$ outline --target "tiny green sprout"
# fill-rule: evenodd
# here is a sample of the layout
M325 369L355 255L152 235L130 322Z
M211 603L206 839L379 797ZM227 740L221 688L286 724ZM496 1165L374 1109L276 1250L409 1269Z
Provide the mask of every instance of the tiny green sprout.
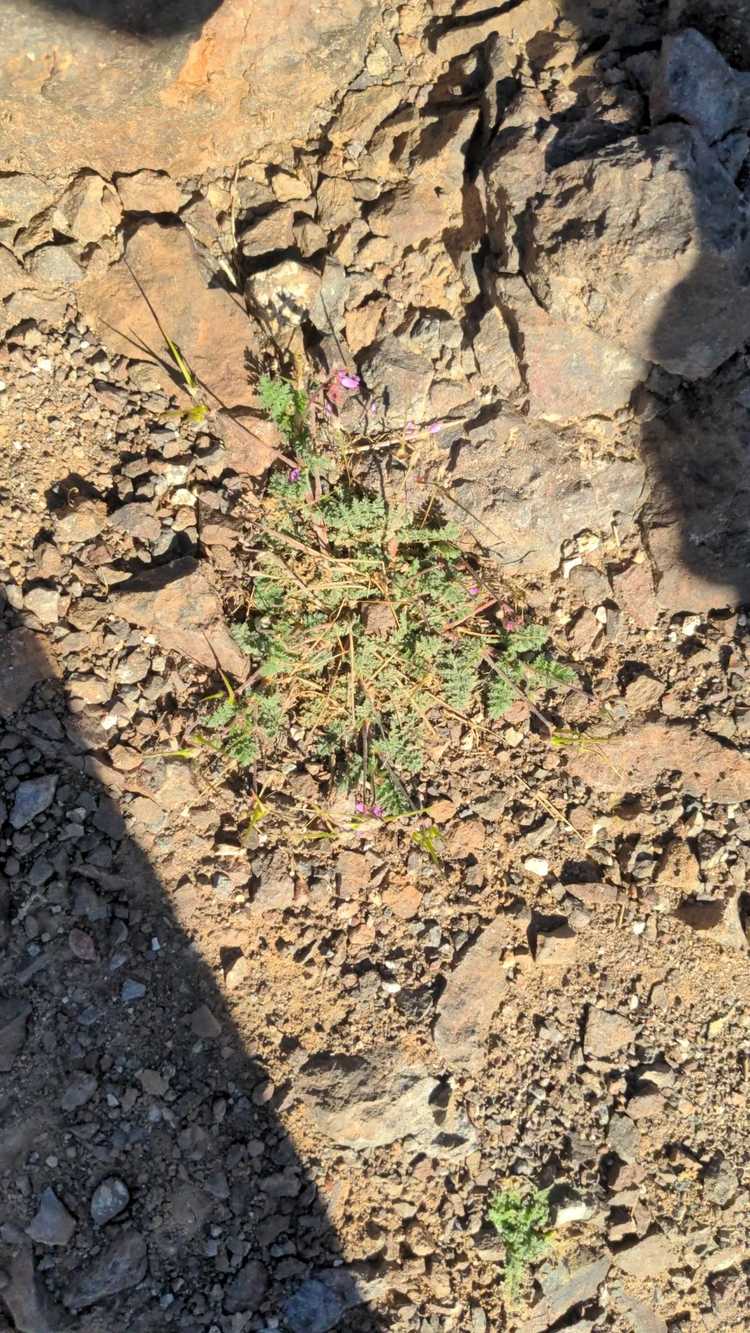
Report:
M532 1187L525 1195L514 1189L501 1190L492 1199L488 1213L488 1218L500 1235L505 1248L505 1284L512 1296L517 1295L528 1268L545 1254L549 1245L548 1232L550 1220L549 1189L541 1190Z
M431 825L426 828L421 828L412 831L411 838L416 847L424 853L434 865L440 866L442 862L440 855L441 837L439 828L435 825Z
M551 745L557 749L564 749L591 750L606 742L608 738L591 736L580 733L561 731L552 732L550 739Z

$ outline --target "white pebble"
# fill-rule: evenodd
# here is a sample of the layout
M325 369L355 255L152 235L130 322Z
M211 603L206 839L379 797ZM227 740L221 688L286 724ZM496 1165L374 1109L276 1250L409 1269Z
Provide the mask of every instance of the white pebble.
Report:
M525 870L529 873L540 878L546 877L549 872L549 864L546 859L538 857L528 857L523 864Z

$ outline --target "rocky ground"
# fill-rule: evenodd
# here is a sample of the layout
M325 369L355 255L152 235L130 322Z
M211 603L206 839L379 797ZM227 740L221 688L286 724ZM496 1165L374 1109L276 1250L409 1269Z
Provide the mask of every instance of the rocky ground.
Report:
M745 1329L750 1299L747 1118L750 1060L748 934L750 664L747 653L748 226L750 51L743 5L559 4L344 3L285 7L283 43L275 5L228 0L145 40L113 24L116 8L9 0L0 19L0 506L0 1074L0 1326L21 1333L229 1333L358 1331L652 1333ZM373 821L354 829L304 754L262 773L270 815L247 839L248 790L176 755L202 696L247 668L227 628L247 596L254 516L278 438L260 413L252 384L272 338L314 374L344 363L359 373L390 440L439 423L426 464L519 603L546 625L579 684L546 706L559 729L589 741L554 748L523 701L489 730L443 726L423 786L441 837L439 865L415 848L406 829ZM549 1251L515 1297L503 1284L504 1248L486 1218L491 1198L509 1179L553 1190ZM188 357L212 408L200 422L167 369L154 310ZM335 837L309 838L316 804L334 816Z

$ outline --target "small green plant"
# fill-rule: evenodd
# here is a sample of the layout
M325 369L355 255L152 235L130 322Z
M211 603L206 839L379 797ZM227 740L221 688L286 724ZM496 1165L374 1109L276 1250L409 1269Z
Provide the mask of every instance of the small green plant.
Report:
M488 1214L489 1221L496 1227L505 1247L505 1282L510 1294L517 1295L529 1266L544 1255L548 1247L548 1230L550 1219L549 1190L531 1189L525 1196L516 1190L508 1189L498 1193L491 1202Z
M361 792L359 806L378 818L413 813L417 806L410 789L454 718L472 727L501 716L518 696L568 683L575 675L542 650L549 636L545 628L503 617L504 605L483 594L474 565L461 548L459 529L432 507L416 515L354 481L333 456L316 453L310 396L287 381L264 376L259 383L259 397L299 464L271 475L255 545L255 575L247 618L232 628L235 639L252 661L254 689L226 696L201 723L203 731L214 732L226 759L243 768L293 731L296 745L328 765L349 790Z

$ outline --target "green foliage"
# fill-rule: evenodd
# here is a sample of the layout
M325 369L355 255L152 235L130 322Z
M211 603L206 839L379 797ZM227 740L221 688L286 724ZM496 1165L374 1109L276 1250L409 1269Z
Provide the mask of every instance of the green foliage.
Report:
M550 1220L549 1191L533 1189L525 1195L513 1190L505 1190L497 1194L492 1201L488 1213L489 1221L494 1225L502 1239L505 1249L505 1281L511 1293L516 1294L529 1266L543 1256L548 1246L548 1229Z
M305 422L309 404L306 393L302 390L296 389L288 380L265 375L259 380L258 389L260 401L267 414L277 427L288 443L295 444L301 434L307 437Z
M346 480L337 480L330 461L324 465L311 454L309 397L287 380L264 377L259 383L260 400L301 463L297 469L275 471L269 482L255 544L256 574L246 620L232 627L232 636L249 658L260 687L250 696L229 694L202 723L213 744L239 766L248 766L293 724L295 744L326 763L344 786L361 794L362 804L392 816L413 812L417 806L410 788L424 770L428 757L458 718L472 726L501 716L518 694L566 683L572 675L541 651L549 632L533 624L508 629L485 615L473 569L460 547L460 531L433 507L417 515Z
M245 696L240 696L229 690L226 696L210 713L200 719L202 730L213 733L208 742L213 750L222 755L225 760L236 767L245 768L253 764L261 752L261 748L278 736L283 719L283 711L281 701L277 695L258 692Z

